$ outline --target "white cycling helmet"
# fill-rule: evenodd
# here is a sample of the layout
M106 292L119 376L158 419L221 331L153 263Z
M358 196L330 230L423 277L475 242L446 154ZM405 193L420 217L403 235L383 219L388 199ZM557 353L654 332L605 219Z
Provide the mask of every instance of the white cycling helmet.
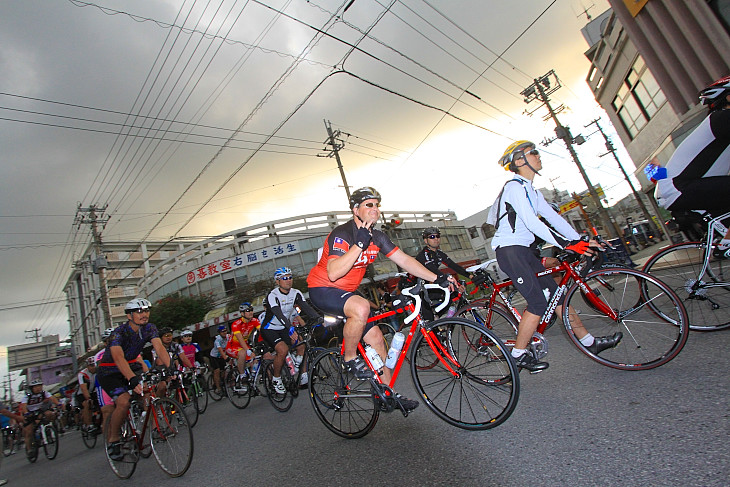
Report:
M284 276L288 275L291 276L292 272L290 268L286 267L280 267L275 270L274 276L274 280L277 280Z
M135 298L127 303L125 306L125 313L128 314L136 310L148 310L151 308L151 304L148 300L141 298Z
M43 385L43 383L42 379L38 378L35 379L34 379L29 383L29 387L35 387L33 386Z
M108 328L104 330L104 331L101 335L102 340L105 340L109 338L113 331L113 328Z

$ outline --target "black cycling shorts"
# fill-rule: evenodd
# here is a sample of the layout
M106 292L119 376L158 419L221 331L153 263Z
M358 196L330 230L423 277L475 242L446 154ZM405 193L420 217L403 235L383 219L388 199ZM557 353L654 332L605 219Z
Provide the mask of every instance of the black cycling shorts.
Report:
M210 360L211 368L214 370L218 369L221 370L225 369L226 364L226 360L224 359L225 358L209 356Z
M97 379L102 389L115 401L121 395L130 391L129 382L122 373L113 373L102 376L97 376Z
M517 246L497 247L496 254L499 267L509 276L513 284L527 302L527 311L540 317L545 313L550 296L556 291L557 285L552 276L543 276L539 278L535 275L545 270L545 268L529 247Z
M359 296L366 300L363 296L355 292L351 292L336 288L328 287L313 287L309 289L309 296L313 304L324 313L338 317L345 317L344 307L346 302L354 296ZM376 324L375 322L367 322L363 332L363 336L369 332Z
M730 176L716 176L699 179L685 180L676 177L673 181L674 186L682 193L668 208L670 211L683 210L703 210L707 211L715 217L730 211L730 180Z
M266 329L261 329L261 336L266 344L273 349L279 342L283 342L288 346L286 347L291 347L292 343L288 328L278 330Z

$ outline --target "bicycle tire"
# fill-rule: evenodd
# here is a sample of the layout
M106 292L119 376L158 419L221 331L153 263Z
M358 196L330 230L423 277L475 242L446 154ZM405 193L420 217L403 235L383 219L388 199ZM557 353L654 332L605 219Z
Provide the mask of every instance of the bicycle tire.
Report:
M462 308L456 311L455 315L460 318L471 320L483 326L488 330L494 333L510 351L514 347L518 326L518 322L511 313L507 309L496 303L491 308L491 314L488 300L477 300Z
M575 284L567 291L563 313L563 322L569 337L579 350L600 364L623 370L643 370L655 368L669 362L681 351L687 340L689 331L687 314L680 300L670 287L655 277L642 271L625 268L599 269L588 274L584 281L595 292L588 295L584 294L579 285ZM616 346L594 354L581 344L574 331L576 324L570 316L570 305L576 311L585 329L595 337L610 336L617 332L623 333L622 339ZM613 310L619 317L615 320L596 310L596 304L586 302L590 299L596 299ZM600 281L610 284L604 286ZM657 314L656 309L662 310Z
M194 384L192 388L191 388L197 397L198 407L199 414L204 414L207 409L208 403L208 395L206 387L203 378L197 375L194 380Z
M16 440L15 442L15 437L12 431L8 428L3 428L2 436L3 446L2 444L3 450L2 452L4 457L8 457L14 452L15 446Z
M199 412L196 395L192 391L192 387L184 387L180 381L177 387L181 388L176 393L175 399L182 405L191 427L194 427L197 423L199 416Z
M97 440L97 435L95 432L91 432L84 428L88 427L87 425L82 425L81 434L82 440L84 444L88 449L92 449L95 447Z
M411 353L411 374L415 387L429 409L448 424L467 430L484 430L494 428L508 419L516 407L519 397L519 373L510 352L495 334L473 321L455 317L433 320L413 341ZM435 354L424 335L438 329L438 340L444 348ZM427 369L419 368L419 361L434 362L434 357L438 364ZM458 369L448 358L439 358L446 351L458 365ZM446 364L457 373L452 373ZM473 346L481 342L478 349Z
M35 463L38 457L39 449L37 441L34 437L31 441L30 449L26 450L26 457L30 463ZM35 432L32 434L35 435Z
M149 426L151 427L150 435L153 453L158 464L163 471L171 477L180 477L188 470L192 461L194 450L194 446L192 429L182 406L177 401L167 398L161 398L154 401L150 407L154 415L150 420Z
M655 276L669 286L681 299L687 311L690 329L700 331L714 331L730 328L730 286L707 288L706 284L722 282L730 283L730 261L711 258L707 271L702 281L698 281L699 273L704 262L705 242L686 242L673 245L660 250L647 261L642 270ZM698 289L692 289L698 283Z
M330 351L321 354L315 359L310 369L309 384L308 389L311 403L318 418L329 430L341 437L348 439L354 439L361 438L370 432L378 421L380 411L374 398L371 384L367 381L357 380L342 371L341 357L338 352Z
M220 393L216 392L215 381L212 373L208 378L208 392L210 399L216 402L220 401L224 397L224 393L222 389L224 387L223 383L223 379L221 377L221 386Z
M136 434L133 427L127 417L122 424L120 440L122 442L122 452L124 456L121 460L112 460L109 456L109 450L108 433L110 428L111 418L112 414L109 414L105 422L104 431L104 445L105 455L112 470L120 479L129 479L135 470L140 457L137 443Z
M57 429L52 424L44 425L45 431L45 441L43 445L45 455L47 459L51 460L55 459L58 453L59 445L59 437Z
M288 385L292 380L290 372L286 363L283 364L280 372L281 378L284 383L285 392L282 394L277 393L274 388L272 377L273 377L273 361L268 363L264 372L264 377L267 387L267 397L272 406L279 412L285 412L289 410L293 403L293 395L290 393Z
M238 409L244 409L249 405L251 397L249 390L250 386L246 378L246 390L236 390L236 382L238 373L237 369L227 369L225 376L225 381L226 385L225 390L227 396L232 405Z

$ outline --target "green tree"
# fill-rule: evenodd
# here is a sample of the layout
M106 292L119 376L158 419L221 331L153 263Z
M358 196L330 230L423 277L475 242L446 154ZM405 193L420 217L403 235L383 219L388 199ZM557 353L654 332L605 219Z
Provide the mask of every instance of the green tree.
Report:
M214 307L213 297L209 294L198 296L182 296L177 293L165 296L153 305L150 320L159 328L168 326L174 329L180 329L188 325L202 321L206 313Z

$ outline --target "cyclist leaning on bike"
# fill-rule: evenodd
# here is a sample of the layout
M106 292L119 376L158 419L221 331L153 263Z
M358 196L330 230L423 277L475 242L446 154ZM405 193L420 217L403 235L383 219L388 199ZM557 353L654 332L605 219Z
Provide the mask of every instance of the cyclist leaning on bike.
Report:
M93 395L93 390L95 382L96 368L96 363L94 357L89 357L87 360L87 367L81 370L78 374L77 378L78 382L78 386L76 394L76 404L81 403L83 428L88 429L91 424L92 416L92 409L97 407L95 395Z
M249 376L251 376L250 368L255 356L253 351L249 345L248 341L255 329L260 329L261 323L253 315L254 309L250 302L244 302L239 305L240 318L231 324L231 333L225 347L225 351L228 357L235 359L239 375L236 386L240 388L248 369Z
M169 358L171 365L178 370L182 367L193 368L193 364L184 352L182 346L173 340L173 330L169 327L163 327L159 332L162 344ZM172 379L171 377L167 377L158 383L156 393L158 397L162 397L166 395L167 387ZM152 352L154 366L158 368L166 366L155 349Z
M56 413L48 409L51 405L56 406L60 405L58 399L43 389L43 381L40 379L33 379L29 385L29 390L21 400L19 407L20 413L24 418L24 422L23 427L26 451L28 453L30 449L34 429L40 420L39 414L43 415L48 422L53 421L56 417Z
M518 366L534 372L546 369L548 364L538 360L526 349L547 307L550 295L557 289L557 284L550 275L538 278L535 274L546 269L530 247L536 236L560 248L580 254L594 254L590 247L598 247L598 243L582 241L579 234L547 203L543 195L533 187L533 180L542 168L540 155L534 143L521 139L509 145L498 162L503 168L514 173L513 178L507 182L489 211L487 222L496 228L492 243L500 267L510 278L516 288L527 301L527 309L523 312L512 354ZM581 343L594 353L616 346L622 337L621 332L609 337L593 337L582 325L575 314L574 331ZM550 224L552 229L540 220L540 215Z
M143 391L141 377L142 366L137 359L146 343L150 342L165 367L170 367L170 358L159 337L157 327L149 321L151 305L147 299L136 298L124 305L128 321L114 329L98 366L97 377L102 388L114 401L116 406L111 416L109 431L104 432L108 435L109 447L109 457L113 460L121 460L123 457L120 444L121 426L126 418L130 405L130 390L141 395Z
M305 325L304 321L297 313L297 307L311 318L319 318L318 314L305 300L301 292L293 287L293 277L291 269L287 267L282 267L275 270L274 279L277 285L268 295L264 303L266 311L261 327L261 335L265 342L276 351L273 363L273 374L272 381L277 394L282 394L286 392L281 376L281 370L290 347L297 342L298 336L292 325ZM302 344L295 348L297 353L295 359L298 366L302 366L303 355L306 347ZM301 378L301 383L305 384L309 381L305 371Z
M309 287L310 298L315 306L327 313L346 317L343 333L344 337L344 367L358 379L368 379L372 377L372 373L362 358L357 355L357 346L361 339L373 347L382 358L386 356L385 343L381 330L374 322L367 324L370 308L368 300L356 293L368 267L375 259L378 253L382 253L406 271L430 282L436 282L443 287L456 285L454 278L440 273L434 273L397 247L386 234L374 228L380 216L381 195L373 187L363 187L352 193L349 203L354 218L335 228L326 238L320 260L310 272L307 280ZM406 409L413 409L418 406L418 401L402 398L401 402ZM391 369L383 367L382 382L390 383Z
M660 173L652 179L658 180L655 195L658 203L673 213L690 210L706 210L715 217L730 211L730 133L730 75L716 81L699 93L700 102L709 108L709 115L682 141L666 164L666 175ZM719 257L730 258L730 229L716 248L715 256Z

